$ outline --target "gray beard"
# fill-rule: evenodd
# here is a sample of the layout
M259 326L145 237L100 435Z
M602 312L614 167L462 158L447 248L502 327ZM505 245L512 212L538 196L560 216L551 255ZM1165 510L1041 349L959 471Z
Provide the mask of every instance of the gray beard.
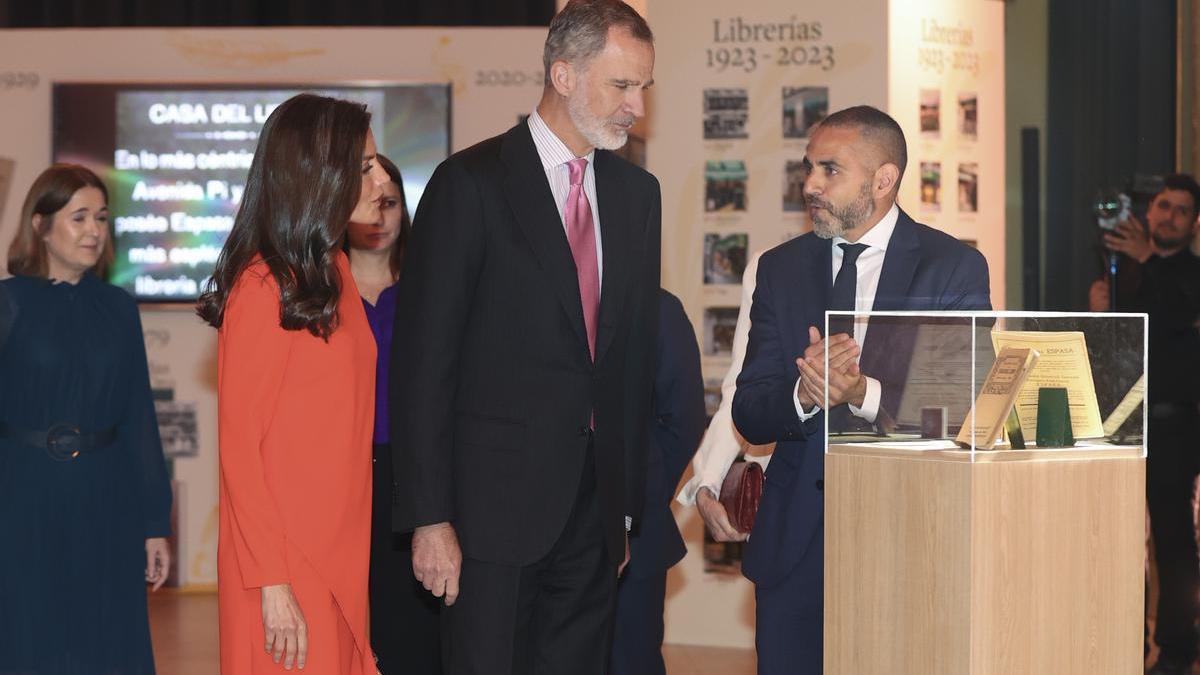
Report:
M592 147L605 150L617 150L624 146L629 135L625 132L614 132L606 128L605 121L593 115L588 109L583 95L579 94L574 96L568 97L567 106L569 117L579 133L585 138Z
M864 182L860 190L859 197L840 209L831 205L826 210L831 222L822 222L813 217L813 226L814 232L819 238L830 239L840 236L862 224L871 213L874 207L870 193L870 182Z

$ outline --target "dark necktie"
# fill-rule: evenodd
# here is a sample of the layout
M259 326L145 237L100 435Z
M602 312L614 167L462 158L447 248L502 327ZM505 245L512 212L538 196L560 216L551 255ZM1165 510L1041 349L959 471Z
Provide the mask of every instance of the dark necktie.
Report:
M843 252L842 263L834 282L828 308L832 311L855 311L857 271L856 261L860 254L868 248L865 244L838 243ZM829 320L829 335L845 333L853 337L853 321L851 316L831 316Z
M842 263L834 282L829 307L831 311L852 311L856 310L857 259L868 246L864 244L838 243L843 252ZM853 416L844 404L829 411L828 428L829 433L862 433L870 431L870 425L863 420ZM853 337L853 316L830 316L827 336L843 333Z

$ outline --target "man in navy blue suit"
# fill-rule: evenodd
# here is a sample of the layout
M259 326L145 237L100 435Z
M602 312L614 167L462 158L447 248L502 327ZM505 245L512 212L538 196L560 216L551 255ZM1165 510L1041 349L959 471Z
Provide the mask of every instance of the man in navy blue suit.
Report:
M768 251L761 258L751 312L751 328L745 364L738 381L733 408L734 425L753 444L777 443L766 478L766 486L743 563L744 574L756 584L758 673L820 674L823 666L823 431L826 421L825 381L828 377L830 418L872 427L885 421L898 396L897 364L905 365L911 352L897 347L892 330L880 320L845 322L824 338L824 311L975 310L991 309L987 263L980 253L948 235L915 222L895 204L908 155L902 129L889 115L871 107L860 106L833 113L816 128L807 147L806 203L814 231ZM825 373L825 349L829 351L829 372Z
M679 300L667 291L660 290L659 333L653 395L653 414L644 511L640 524L630 537L630 559L618 587L617 613L610 675L665 675L665 667L661 650L664 632L663 618L667 570L685 556L686 549L669 506L672 496L698 445L705 427L704 393L699 349L693 328Z

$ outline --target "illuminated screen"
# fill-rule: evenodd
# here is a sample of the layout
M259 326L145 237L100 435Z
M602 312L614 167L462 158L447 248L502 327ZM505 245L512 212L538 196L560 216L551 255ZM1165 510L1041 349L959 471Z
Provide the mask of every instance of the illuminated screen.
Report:
M334 86L304 89L269 86L221 85L217 86L90 84L56 84L53 91L54 115L53 154L55 161L84 164L98 173L108 186L110 217L116 256L108 279L144 302L187 302L195 299L212 273L217 256L233 223L262 125L275 106L304 90L363 103L372 114L372 130L380 151L400 167L410 213L414 211L434 168L449 154L450 89L440 84L364 86Z

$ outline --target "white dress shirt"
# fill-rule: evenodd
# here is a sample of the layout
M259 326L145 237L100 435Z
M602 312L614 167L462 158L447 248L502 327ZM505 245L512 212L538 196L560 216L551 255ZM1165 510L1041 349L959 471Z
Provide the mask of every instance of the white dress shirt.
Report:
M535 108L528 118L529 129L542 164L565 231L565 209L570 189L569 170L568 163L577 158L566 145L548 126L540 116ZM596 192L594 164L595 149L583 157L587 160L583 181L583 189L591 208L595 234L599 279L602 289L603 269L603 255L601 229Z
M750 314L759 260L763 253L759 252L751 257L745 269L742 282L742 297L732 345L732 362L722 384L722 394L720 404L709 425L692 462L693 476L683 487L675 500L681 504L690 505L695 503L697 492L701 487L708 487L714 496L719 497L721 485L730 467L745 444L733 424L731 411L738 377L743 366L750 327ZM768 458L748 458L761 463L766 468Z
M856 279L855 312L870 312L873 308L887 247L898 220L899 212L898 206L893 204L885 216L856 242L868 246L859 256L856 262ZM851 414L873 423L878 413L881 395L881 386L878 380L865 375L866 391L862 407L849 406ZM836 279L842 265L843 251L839 244L851 242L839 236L832 239L832 279ZM868 323L866 317L856 317L854 322L853 337L860 347L864 344ZM812 410L804 411L797 394L800 383L799 377L793 398L798 415L803 422L817 413L819 406L814 406ZM823 333L826 327L818 326Z

